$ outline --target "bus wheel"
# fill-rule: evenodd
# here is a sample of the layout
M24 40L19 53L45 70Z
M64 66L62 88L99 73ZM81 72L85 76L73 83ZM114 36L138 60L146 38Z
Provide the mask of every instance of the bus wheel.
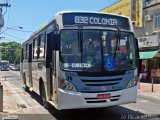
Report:
M49 104L46 99L46 96L44 84L42 86L42 92L41 94L43 105L47 110L49 108Z
M24 89L27 93L29 91L29 87L28 86L24 86Z
M26 92L30 91L29 90L29 88L26 84L26 76L24 72L23 79L24 83L24 87L23 87Z

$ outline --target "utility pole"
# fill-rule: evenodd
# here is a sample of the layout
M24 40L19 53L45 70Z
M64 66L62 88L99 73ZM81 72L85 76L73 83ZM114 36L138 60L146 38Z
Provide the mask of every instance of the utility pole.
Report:
M1 28L4 26L4 22L3 11L3 7L7 7L5 8L12 6L7 3L4 4L0 4L0 30L1 32ZM3 112L3 84L2 86L0 82L0 112ZM0 60L1 58L1 48L0 50Z
M5 7L10 7L12 6L7 3L3 3L5 4L0 4L0 27L1 29L4 25L4 18L2 12L3 11L2 8Z

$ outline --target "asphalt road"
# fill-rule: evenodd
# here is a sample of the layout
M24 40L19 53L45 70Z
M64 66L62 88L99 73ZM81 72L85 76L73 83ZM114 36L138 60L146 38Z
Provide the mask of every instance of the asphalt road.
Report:
M0 80L4 81L2 83L4 87L4 113L17 115L19 119L28 120L34 120L32 119L39 120L140 120L138 119L149 120L154 119L159 120L160 118L160 99L148 96L146 96L142 94L138 94L137 103L135 103L124 105L112 107L105 108L103 109L99 109L69 110L58 111L53 108L55 107L51 107L48 111L41 105L41 99L34 93L28 93L23 90L23 85L20 79L20 76L19 71L3 71L1 72L0 73L1 77L4 77Z

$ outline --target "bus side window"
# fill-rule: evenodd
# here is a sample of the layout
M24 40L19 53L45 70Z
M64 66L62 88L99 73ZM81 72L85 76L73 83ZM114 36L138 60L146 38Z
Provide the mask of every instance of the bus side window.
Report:
M44 58L45 56L45 34L44 33L40 35L39 38L39 44L38 55L39 53L38 58Z
M25 60L25 46L22 47L24 47L23 50L23 60Z
M34 60L34 53L35 43L35 39L33 39L33 42L32 47L33 45L32 50L32 57Z
M26 48L27 46L26 51L26 59L28 62L29 56L29 44L27 42L27 44Z
M59 45L58 40L59 39L58 35L57 35L52 32L51 32L47 34L46 49L46 66L49 67L51 62L52 62L52 51L54 51L58 50L58 45L59 47L58 43Z
M28 46L28 62L31 62L32 60L32 44L31 42Z
M27 44L23 47L25 47L24 52L24 60L27 61L28 57L28 44Z
M33 42L33 59L37 59L38 55L38 37L34 39Z
M23 62L24 58L23 47L21 50L21 64Z

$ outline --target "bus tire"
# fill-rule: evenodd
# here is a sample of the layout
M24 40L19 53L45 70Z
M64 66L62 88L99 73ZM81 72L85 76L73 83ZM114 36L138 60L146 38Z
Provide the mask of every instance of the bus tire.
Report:
M24 89L27 93L29 91L29 87L28 86L24 86Z
M24 87L23 87L26 92L30 91L29 90L29 88L26 84L26 76L24 72L23 77Z
M42 91L41 89L42 94L41 92L42 101L44 108L49 109L49 104L46 99L46 96L45 87L43 83L41 87Z

